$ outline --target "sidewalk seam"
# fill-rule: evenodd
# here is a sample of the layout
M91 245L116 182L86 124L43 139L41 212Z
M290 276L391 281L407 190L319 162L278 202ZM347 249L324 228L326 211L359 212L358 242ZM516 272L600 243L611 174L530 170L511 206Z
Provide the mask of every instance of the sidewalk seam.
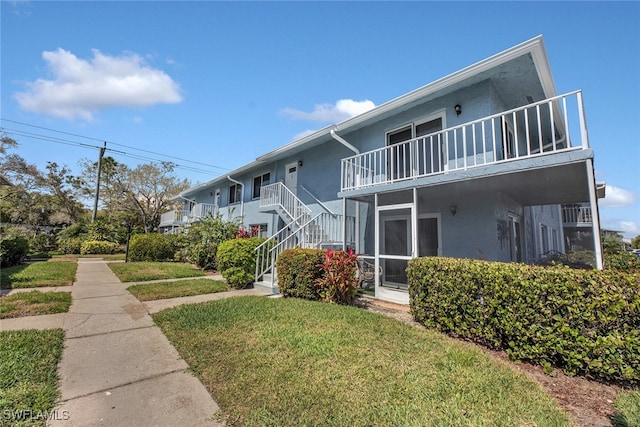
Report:
M99 333L85 335L79 336L69 337L65 339L72 340L73 340L81 338L93 337L102 335L106 335L123 332L133 331L137 330L157 327L155 324L153 325L136 327L114 331L101 332Z
M57 405L63 404L74 400L90 396L92 395L104 393L108 391L138 383L176 373L182 372L189 373L187 368L180 368L169 371L141 378L137 380L126 383L116 385L112 387L103 389L80 395L64 400L60 400L56 401Z

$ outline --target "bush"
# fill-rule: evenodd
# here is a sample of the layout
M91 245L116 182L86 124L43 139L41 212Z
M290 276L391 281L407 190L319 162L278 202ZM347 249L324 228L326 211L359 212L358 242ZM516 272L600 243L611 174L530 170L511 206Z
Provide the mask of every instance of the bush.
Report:
M108 241L103 241L90 240L82 242L80 249L80 254L86 255L87 254L111 254L115 253L119 246L118 244Z
M219 244L223 242L234 238L238 230L238 225L232 222L224 221L219 214L197 222L190 225L185 236L186 245L184 251L184 256L188 261L197 265L201 268L210 270L214 270L218 268L218 264L216 256Z
M605 253L604 258L604 265L605 269L610 270L615 270L631 272L640 272L640 259L635 254L628 252L620 252L616 253Z
M29 251L29 243L27 239L19 236L13 237L3 237L0 241L0 267L7 267L20 264Z
M323 276L316 281L322 299L328 302L335 302L341 304L351 304L355 296L357 289L357 280L356 276L357 264L357 258L351 250L347 252L343 251L334 251L330 248L325 255L325 259L322 265L323 269Z
M183 246L182 236L175 234L160 234L153 233L149 234L140 234L131 236L129 247L129 259L132 261L171 261L175 260Z
M111 242L118 243L119 239L119 227L111 223L101 219L98 219L86 225L87 230L86 237L87 240L100 241L107 241Z
M278 257L276 262L279 292L286 297L294 297L312 300L318 300L321 298L320 289L317 285L318 280L322 278L324 274L323 263L325 259L325 252L317 249L308 249L296 248L283 251Z
M233 288L242 289L254 281L256 264L256 248L267 239L262 238L253 237L251 238L242 238L230 240L220 243L217 252L218 267L222 275Z
M81 250L81 246L83 242L82 238L77 237L75 238L71 238L62 240L58 240L58 250L62 251L65 254L80 254Z
M608 380L640 380L640 275L614 271L574 270L564 267L544 268L513 263L509 264L471 260L427 257L411 260L407 269L411 310L415 319L427 326L495 348L506 350L511 359L532 361L541 364L548 371L555 365L570 375L579 373Z

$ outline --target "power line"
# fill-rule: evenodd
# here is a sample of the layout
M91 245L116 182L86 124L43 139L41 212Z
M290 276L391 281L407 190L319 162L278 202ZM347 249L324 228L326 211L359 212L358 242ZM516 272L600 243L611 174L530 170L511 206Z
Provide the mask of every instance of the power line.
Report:
M226 171L231 169L218 166L195 161L174 156L160 153L131 146L110 141L73 133L67 132L45 127L35 125L4 118L0 118L1 120L12 123L35 128L81 138L102 142L135 150L155 155L190 163ZM54 140L70 142L70 141L63 140L55 137ZM92 148L101 149L97 146L92 146ZM152 160L162 161L158 159L154 159ZM75 144L81 145L81 143L77 143ZM195 168L194 171L198 171Z
M83 143L65 140L63 139L42 135L16 130L4 128L0 128L1 129L10 135L20 136L71 146L77 146L99 150L101 147ZM115 153L121 156L137 160L156 162L163 161L158 159L139 155L109 148L105 149L111 153ZM178 169L199 173L211 175L216 173L215 171L179 164L172 162L168 162Z

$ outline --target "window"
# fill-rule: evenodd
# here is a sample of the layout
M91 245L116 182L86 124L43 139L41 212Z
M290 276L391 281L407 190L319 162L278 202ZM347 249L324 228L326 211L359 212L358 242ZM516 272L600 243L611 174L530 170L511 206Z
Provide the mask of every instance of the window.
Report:
M413 139L435 133L443 129L443 117L439 116L422 122L415 122L386 133L386 144L390 147L387 167L388 171L388 177L392 179L404 179L420 174L424 174L442 171L443 153L440 136L436 135L428 138L419 140L415 144L403 144Z
M253 183L253 198L255 199L260 197L260 190L262 186L267 185L270 183L270 173L265 173L265 174L255 177Z
M552 235L552 249L558 251L559 249L559 247L558 234L556 229L552 229L551 231Z
M267 224L252 224L251 223L250 228L254 234L255 237L265 238L269 237L267 233Z
M229 205L233 204L238 203L241 201L241 186L238 184L231 184L229 188L228 203Z

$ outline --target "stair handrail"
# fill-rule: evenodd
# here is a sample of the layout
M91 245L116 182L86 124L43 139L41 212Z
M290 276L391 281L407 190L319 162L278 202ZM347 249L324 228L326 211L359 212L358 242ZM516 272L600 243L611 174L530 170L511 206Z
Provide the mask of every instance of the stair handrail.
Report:
M273 202L277 200L277 204L281 207L290 218L295 219L299 218L304 214L311 214L312 210L307 206L282 182L276 182L278 183L271 184L261 187L261 199L267 199ZM276 194L275 200L266 196L267 191ZM261 200L260 207L268 206L274 203L271 203L264 205Z
M303 190L310 196L324 209L330 214L333 215L338 215L332 211L328 207L306 188L302 185L298 186Z

